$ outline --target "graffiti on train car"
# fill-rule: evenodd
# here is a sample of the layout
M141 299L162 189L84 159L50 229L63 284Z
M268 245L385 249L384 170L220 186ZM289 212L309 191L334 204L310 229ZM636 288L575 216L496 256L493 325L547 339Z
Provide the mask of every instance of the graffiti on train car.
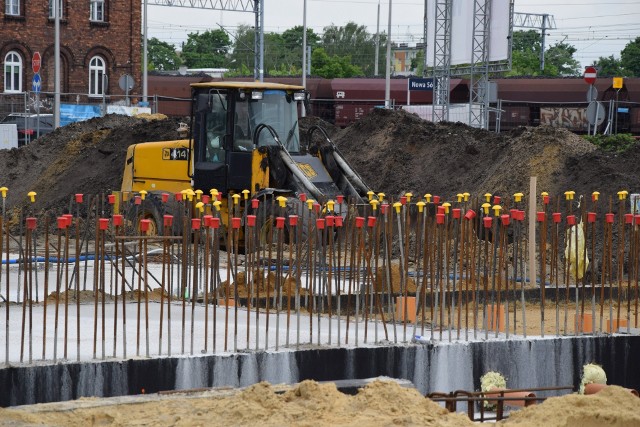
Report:
M540 124L556 127L562 127L567 129L576 131L585 130L588 125L588 121L585 107L540 107Z

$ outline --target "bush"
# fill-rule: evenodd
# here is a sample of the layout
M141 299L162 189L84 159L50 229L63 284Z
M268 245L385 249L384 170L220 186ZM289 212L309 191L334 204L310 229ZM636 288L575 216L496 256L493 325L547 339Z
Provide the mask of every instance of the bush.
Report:
M588 141L604 150L620 153L624 152L636 144L635 138L630 134L603 135L599 134L594 136L588 135L582 136Z

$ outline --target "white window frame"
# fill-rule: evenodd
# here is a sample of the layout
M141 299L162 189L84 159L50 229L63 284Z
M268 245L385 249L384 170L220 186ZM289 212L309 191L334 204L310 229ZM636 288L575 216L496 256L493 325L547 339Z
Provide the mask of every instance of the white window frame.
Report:
M89 97L101 97L106 94L103 82L104 78L106 74L106 60L101 56L97 55L92 57L89 63L89 89L88 93Z
M5 14L7 15L16 16L20 16L20 0L4 0L6 1L5 6Z
M3 66L4 90L5 93L22 93L22 88L23 60L21 55L16 51L9 51L5 56Z
M90 0L90 21L97 22L105 22L105 12L106 0Z
M48 11L50 20L51 19L55 19L54 12L53 14L54 10L53 4L55 0L49 0L49 4ZM64 8L63 6L64 0L58 0L58 7L60 20L64 18Z

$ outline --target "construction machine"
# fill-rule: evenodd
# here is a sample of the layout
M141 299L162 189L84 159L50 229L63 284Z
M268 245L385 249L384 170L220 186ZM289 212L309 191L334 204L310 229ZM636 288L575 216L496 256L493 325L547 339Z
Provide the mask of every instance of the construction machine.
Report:
M279 197L282 216L301 213L308 206L300 199L313 199L323 206L329 200L334 212L347 214L346 201L366 203L367 194L370 190L330 140L325 131L316 126L310 129L306 141L312 141L312 132L319 131L323 137L320 144L301 142L298 121L300 108L307 95L302 86L257 82L222 82L192 83L192 111L189 137L184 140L138 143L130 146L127 152L121 190L124 195L142 194L146 196L144 202L128 212L136 212L134 220L149 219L153 232L161 233L163 225L162 216L169 213L178 219L183 215L198 215L198 209L184 210L185 202L175 202L174 194L196 194L191 203L196 204L201 194L221 195L217 213L226 226L231 216L244 216L250 199L260 199L263 214L258 216L264 222L267 215L266 208L271 200ZM213 211L210 203L205 203Z

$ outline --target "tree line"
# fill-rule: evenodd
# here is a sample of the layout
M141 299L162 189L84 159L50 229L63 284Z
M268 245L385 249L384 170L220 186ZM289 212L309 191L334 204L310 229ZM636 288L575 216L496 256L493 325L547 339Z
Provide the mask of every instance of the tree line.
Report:
M187 40L178 49L173 45L155 38L148 39L148 69L164 71L175 70L184 65L189 68L229 68L228 76L253 76L255 32L251 26L241 26L232 34L221 28L188 34ZM375 74L375 53L378 48L378 71L383 75L386 61L386 34L381 33L376 44L376 34L369 33L365 26L350 22L343 26L331 25L323 28L322 35L307 28L307 46L311 53L311 67L308 71L311 76L329 78L370 77ZM513 32L512 45L512 69L505 75L512 76L542 76L547 77L578 76L583 73L580 64L574 57L577 49L569 43L560 42L547 47L544 52L544 69L540 68L542 41L541 34L534 30ZM302 74L303 26L296 26L281 33L269 32L264 34L264 68L266 76L294 76ZM617 58L613 55L599 58L594 64L599 70L599 76L640 77L640 36L628 43ZM422 75L424 52L420 51L412 61L411 67L415 75Z

